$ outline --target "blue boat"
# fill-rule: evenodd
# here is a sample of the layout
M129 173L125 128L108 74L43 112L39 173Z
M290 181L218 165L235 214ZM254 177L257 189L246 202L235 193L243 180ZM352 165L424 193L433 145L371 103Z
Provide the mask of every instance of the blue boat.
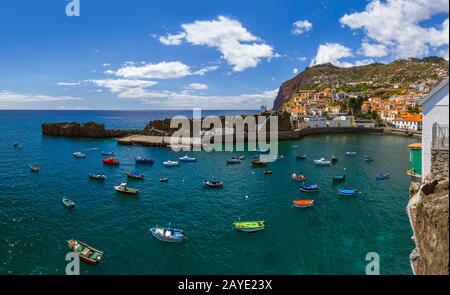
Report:
M114 152L112 151L102 151L102 155L113 156L114 154Z
M345 174L340 174L342 175L336 175L332 177L332 180L335 181L345 181L346 177Z
M389 177L389 173L377 173L376 175L376 179L378 180L382 180L390 178Z
M355 195L362 193L357 189L340 189L339 191L339 195L342 196L357 196Z
M320 189L319 188L317 184L302 184L304 185L300 186L300 190L304 192L316 192Z
M138 164L153 164L154 162L154 160L148 158L144 158L139 156L135 158L135 163Z
M153 237L161 241L168 242L178 243L183 241L183 240L187 239L186 233L183 230L171 228L169 223L169 227L160 227L156 226L151 228L150 231Z
M126 174L128 178L137 179L144 179L144 175L139 173L133 172L127 172Z
M75 202L72 200L65 197L63 197L62 202L64 206L70 209L76 208L75 207Z

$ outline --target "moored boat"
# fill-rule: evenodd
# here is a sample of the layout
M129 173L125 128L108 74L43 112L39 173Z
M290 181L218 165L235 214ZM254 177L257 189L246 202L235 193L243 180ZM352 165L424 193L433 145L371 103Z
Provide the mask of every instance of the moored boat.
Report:
M300 174L293 173L291 176L291 179L299 181L302 181L306 179L306 177L304 175Z
M138 164L153 164L154 162L154 160L149 158L145 158L140 156L136 157L135 158L135 163Z
M29 164L29 167L32 172L38 172L40 171L40 167L35 165Z
M265 175L269 175L272 174L272 171L270 170L266 170L263 172Z
M79 241L72 239L68 241L69 248L75 253L77 253L82 261L89 264L94 265L98 264L101 260L103 255L103 252L96 249L80 241Z
M253 166L262 167L263 167L267 166L267 162L265 162L257 160L252 160L252 162L251 162Z
M114 154L114 152L112 151L102 151L102 155L109 156L113 156Z
M131 195L136 195L140 192L138 191L140 190L127 187L127 183L121 183L120 185L116 186L114 186L114 189L118 192Z
M339 189L338 195L339 194L341 196L357 196L355 195L362 193L357 189Z
M228 164L240 164L242 162L239 158L233 157L234 158L227 159L226 162Z
M169 223L169 227L158 227L157 225L151 228L150 231L153 237L161 241L178 243L183 241L183 240L187 239L187 236L184 230L179 229L171 228Z
M331 161L333 162L337 162L338 160L338 158L334 155L331 156Z
M357 154L357 153L353 151L349 152L351 151L347 152L346 153L347 156L352 156Z
M338 175L334 175L332 178L333 181L345 181L346 177L346 175L345 174L342 174Z
M86 156L84 153L80 152L74 152L73 155L75 158L85 158Z
M292 149L298 149L300 147L298 145L294 145L293 147L292 145Z
M293 200L293 203L294 207L301 208L305 208L312 207L314 204L314 200L306 199L304 200Z
M76 208L75 207L75 202L72 200L65 197L63 197L62 202L64 206L70 209Z
M190 157L187 155L184 156L179 158L179 161L184 162L195 162L198 160L194 157Z
M306 154L302 154L304 155L298 155L297 154L296 159L301 160L307 159L306 158Z
M119 165L119 161L117 159L113 158L103 158L102 160L105 165Z
M173 161L169 160L162 163L164 164L164 165L168 167L179 166L179 161Z
M169 180L170 179L166 177L164 178L160 178L160 182L168 182Z
M374 161L374 158L373 158L369 156L365 156L364 161L366 162L370 162Z
M91 173L90 172L89 176L91 179L98 180L104 180L106 179L106 175Z
M325 159L325 158L321 158L317 160L314 160L314 162L316 165L323 166L329 166L331 163L331 161Z
M283 157L285 156L281 155L277 157L277 160L281 160L285 158Z
M377 180L381 180L388 179L390 175L388 174L390 173L383 172L382 173L378 173L376 174L376 178Z
M247 232L254 232L264 230L266 226L265 221L237 221L233 223L234 228L240 231Z
M126 174L128 178L137 179L144 179L144 175L140 173L132 172L127 172Z
M204 180L203 182L205 186L213 188L219 188L223 187L223 183L222 181L214 180Z
M239 155L237 158L242 161L246 159L246 156L244 155Z
M316 192L320 189L319 188L317 184L302 184L304 185L300 186L300 190L304 192Z

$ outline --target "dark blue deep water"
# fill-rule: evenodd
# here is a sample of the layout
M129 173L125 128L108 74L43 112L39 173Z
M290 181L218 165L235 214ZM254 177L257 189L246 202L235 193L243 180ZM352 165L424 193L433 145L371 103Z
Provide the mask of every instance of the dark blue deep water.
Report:
M67 240L74 237L106 252L102 262L96 266L82 265L81 273L92 274L365 274L367 252L377 252L380 257L380 274L411 274L408 255L413 248L412 235L405 209L408 198L409 180L405 173L408 167L409 153L407 146L415 139L383 135L322 135L279 144L279 150L286 158L269 165L273 175L263 175L263 169L250 167L251 153L247 153L247 160L240 165L225 165L230 152L192 153L199 162L184 164L176 168L165 168L161 162L182 156L165 148L118 146L114 140L77 139L46 137L41 135L40 125L44 122L72 121L105 123L108 128L143 128L148 121L191 112L155 111L130 112L110 111L0 111L0 274L64 274ZM166 244L152 238L146 232L153 224L165 225L169 223L188 232L188 240L181 244ZM144 173L145 181L129 181L129 186L141 189L140 197L134 198L118 195L111 187L125 180L124 172L133 170ZM339 186L333 184L330 177L344 171L347 175L346 186L359 187L363 194L357 198L343 198L335 195ZM265 220L268 226L265 231L249 234L234 231L231 224L239 218L243 220ZM320 192L308 196L298 191L299 184L288 177L294 172L304 173L310 182L319 182ZM101 161L101 150L113 150L121 162L119 168L104 167ZM318 167L313 164L313 159L333 154L339 157L338 163L330 167ZM291 207L291 200L301 198L314 198L317 205L306 210ZM204 189L202 179L214 177L224 181L224 188L218 190ZM156 160L153 166L134 167L134 155L148 156ZM62 206L61 199L66 195L73 197L78 207L71 212ZM103 183L88 180L89 172L104 173L109 178ZM375 181L375 174L381 171L390 172L391 178L384 181ZM29 163L40 164L41 172L33 174L28 168ZM80 150L87 154L87 159L75 159L71 154ZM297 153L307 153L306 161L295 161ZM206 112L202 115L243 113L241 112ZM375 158L374 162L364 163L365 153ZM17 139L22 143L22 149L14 149L12 145ZM345 157L345 151L357 151L356 157ZM169 183L160 183L159 179L166 176L170 178Z

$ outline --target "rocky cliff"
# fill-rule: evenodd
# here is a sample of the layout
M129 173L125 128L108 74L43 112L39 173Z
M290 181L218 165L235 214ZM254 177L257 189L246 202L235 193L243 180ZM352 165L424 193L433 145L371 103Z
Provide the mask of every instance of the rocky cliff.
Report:
M414 235L412 236L416 246L410 256L411 265L415 274L427 275L438 274L442 275L449 274L449 217L448 213L449 207L449 191L448 168L448 150L446 151L433 151L434 155L432 159L432 173L425 178L422 184L412 183L410 190L410 198L407 209Z

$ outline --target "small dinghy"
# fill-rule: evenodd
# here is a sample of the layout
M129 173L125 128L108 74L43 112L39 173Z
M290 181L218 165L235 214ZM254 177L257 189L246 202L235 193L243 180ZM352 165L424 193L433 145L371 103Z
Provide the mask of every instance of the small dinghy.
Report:
M117 159L113 158L103 158L102 160L105 165L119 165L119 161Z
M144 179L144 175L139 173L131 172L127 172L126 174L128 178L134 179L138 179L140 180Z
M160 178L160 182L168 182L169 180L169 178L165 177L167 178Z
M325 159L325 158L321 158L317 160L314 160L314 163L319 166L327 166L331 165L331 161Z
M240 231L247 232L254 232L264 230L266 226L265 223L265 221L237 221L233 223L234 228Z
M263 172L265 175L269 175L272 174L272 171L270 170L266 170Z
M40 167L39 167L35 165L29 164L29 169L30 167L31 172L38 172L40 171Z
M346 178L345 174L341 174L339 175L334 175L332 178L333 181L345 181Z
M388 179L389 177L389 173L388 173L382 172L384 173L378 173L376 174L376 178L377 180L381 180Z
M331 161L334 163L338 161L338 158L336 156L332 155L331 157Z
M179 161L172 161L171 160L163 162L164 165L168 167L179 166Z
M206 187L215 188L219 188L223 187L223 183L222 181L212 180L204 180L203 182Z
M102 155L109 156L113 156L114 154L114 152L112 151L102 151Z
M150 231L153 237L161 241L168 242L173 242L177 243L181 242L187 238L185 231L179 229L171 228L169 223L169 227L160 227L156 226L151 228Z
M86 156L84 153L80 152L74 152L73 155L75 158L85 158Z
M75 202L72 200L65 197L63 197L62 202L64 206L70 209L76 208L75 207Z
M98 180L104 180L106 179L106 175L91 173L90 172L89 176L91 179Z
M294 173L291 175L291 179L299 181L302 181L306 179L307 178L303 175Z
M257 160L252 160L252 162L251 162L253 166L259 167L263 167L267 166L267 162L265 162Z
M353 156L357 154L356 152L346 152L346 155L349 156Z
M127 187L127 183L121 183L120 185L116 186L114 186L114 189L118 192L131 195L136 195L140 192L139 191L138 189L129 188Z
M231 164L229 165L236 164L240 164L242 161L238 158L232 157L234 158L231 158L226 160L226 164Z
M357 196L355 195L362 193L357 189L340 189L338 193L341 196Z
M306 154L302 155L297 155L296 158L298 160L302 160L306 159Z
M187 155L184 156L179 158L179 161L184 162L195 162L198 160L194 157L190 157Z
M314 200L307 199L305 200L293 200L293 206L297 208L305 208L312 207L314 204Z
M300 188L301 191L306 192L316 192L320 189L319 188L317 184L303 184Z
M370 162L374 161L374 158L373 158L369 156L365 156L364 161L366 162Z
M91 265L95 265L99 263L101 261L103 254L103 252L96 249L80 241L74 240L72 239L68 241L68 245L71 250L75 253L77 253L82 261Z
M135 157L135 163L138 164L153 164L154 162L155 161L151 159L138 156L139 157Z

